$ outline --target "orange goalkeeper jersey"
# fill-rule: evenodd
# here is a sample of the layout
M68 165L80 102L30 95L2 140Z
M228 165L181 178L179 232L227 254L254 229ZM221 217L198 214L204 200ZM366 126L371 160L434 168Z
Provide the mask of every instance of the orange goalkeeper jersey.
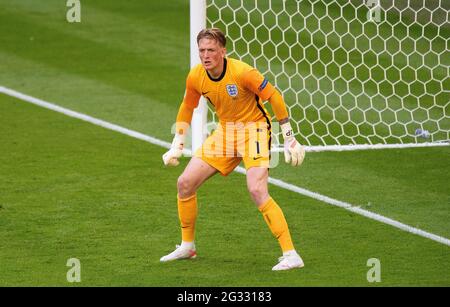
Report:
M184 103L193 108L197 107L200 95L204 96L214 109L221 123L231 122L236 123L240 122L245 123L250 122L265 121L269 122L270 115L264 107L262 103L263 100L268 100L275 91L275 88L254 68L241 61L235 59L227 58L224 61L224 69L222 75L215 79L210 76L201 64L198 65L191 69L186 81L186 91L184 99Z

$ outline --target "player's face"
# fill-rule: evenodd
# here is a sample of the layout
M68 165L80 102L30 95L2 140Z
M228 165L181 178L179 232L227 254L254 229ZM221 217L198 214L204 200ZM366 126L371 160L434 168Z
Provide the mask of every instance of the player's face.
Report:
M199 45L199 53L201 62L204 68L214 76L217 76L221 74L223 69L223 60L227 50L223 47L215 40L207 38L202 38L199 42L198 47Z

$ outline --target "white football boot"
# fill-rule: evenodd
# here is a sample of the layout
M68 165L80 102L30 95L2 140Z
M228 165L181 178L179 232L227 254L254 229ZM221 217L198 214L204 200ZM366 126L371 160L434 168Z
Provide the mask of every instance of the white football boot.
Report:
M196 255L195 244L194 246L193 244L191 248L186 248L182 246L178 245L176 245L176 249L171 253L160 258L161 263L162 262L166 262L176 260L187 259L191 259L196 258L197 253Z
M279 263L272 268L273 271L287 270L295 268L300 268L304 267L304 263L302 259L295 250L291 251L290 251L283 253L283 256L279 258Z

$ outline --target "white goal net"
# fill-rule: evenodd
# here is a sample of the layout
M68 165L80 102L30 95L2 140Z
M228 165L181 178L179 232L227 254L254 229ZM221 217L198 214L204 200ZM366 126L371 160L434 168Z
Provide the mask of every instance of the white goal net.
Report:
M449 108L450 26L449 22L450 0L350 0L330 1L314 0L206 0L206 21L208 27L220 27L226 34L228 56L240 59L257 68L271 81L284 96L298 140L303 144L313 146L369 144L411 144L437 142L448 142L450 130ZM215 121L213 112L208 112L208 121Z

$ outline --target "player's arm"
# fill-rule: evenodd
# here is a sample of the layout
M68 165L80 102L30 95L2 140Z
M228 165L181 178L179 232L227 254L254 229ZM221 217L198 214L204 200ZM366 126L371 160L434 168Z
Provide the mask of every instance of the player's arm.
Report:
M283 134L284 142L285 142L284 146L285 162L295 166L300 165L303 161L305 153L303 146L300 145L294 136L292 128L289 122L289 117L285 102L282 96L255 68L243 74L243 82L246 87L264 100L268 100L271 104L276 117L280 124Z
M192 118L194 110L197 106L200 98L200 94L193 88L191 78L188 76L186 84L186 93L182 103L181 104L177 115L176 122L176 132L170 148L163 156L163 161L165 165L173 166L177 166L179 163L178 159L181 157L189 128Z
M292 128L290 124L287 110L286 105L282 96L276 89L275 90L268 100L271 104L276 117L279 122L281 127L284 140L284 146L285 162L295 166L302 164L305 155L305 151L304 149L295 138Z

